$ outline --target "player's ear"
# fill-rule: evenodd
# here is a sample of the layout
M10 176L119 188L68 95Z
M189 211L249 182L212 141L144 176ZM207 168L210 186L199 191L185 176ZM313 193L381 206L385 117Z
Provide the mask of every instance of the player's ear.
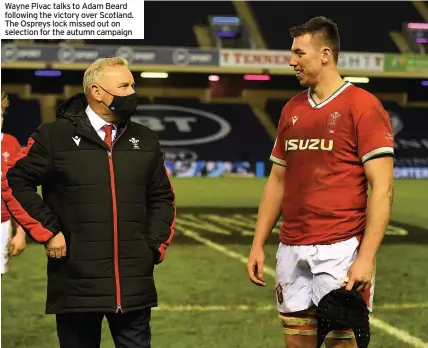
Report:
M333 59L333 54L332 50L328 47L323 47L322 50L322 63L324 63L324 64L328 62L332 59Z

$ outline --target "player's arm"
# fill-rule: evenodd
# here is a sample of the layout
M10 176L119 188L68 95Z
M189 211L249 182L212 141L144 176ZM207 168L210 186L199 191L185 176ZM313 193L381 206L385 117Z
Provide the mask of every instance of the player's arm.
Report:
M389 221L393 198L393 158L390 156L368 160L364 165L366 176L371 188L371 193L369 197L366 215L366 227L363 240L361 244L359 253L362 258L374 260L385 233Z
M371 190L366 213L366 227L359 253L362 258L373 260L375 257L385 232L389 221L393 195L393 167L394 145L390 117L378 100L373 97L367 104L366 108L363 108L363 112L357 126L358 145L358 149Z
M263 248L266 241L278 221L281 214L282 201L283 197L285 177L286 173L286 167L279 164L273 163L272 169L266 184L260 201L256 226L253 242L253 248Z
M21 151L10 168L2 174L2 199L5 203L7 208L15 220L34 241L41 243L45 243L61 231L61 227L58 219L44 202L37 192L37 186L41 185L48 177L52 169L52 159L50 151L50 142L47 127L43 125L29 139L27 147Z
M9 243L9 250L10 256L16 256L20 254L24 250L26 246L26 236L25 232L21 226L14 220L13 220L16 225L16 229L15 234L11 239ZM20 151L21 151L21 147L18 141L15 137L12 137L13 141L13 149L11 154L12 158L12 161L15 161L19 155Z
M362 103L362 109L356 120L356 130L359 156L364 167L366 177L371 188L371 193L368 200L368 206L366 212L366 224L364 233L357 258L348 272L349 281L346 287L349 291L355 283L359 283L357 290L364 291L371 283L374 270L375 258L384 235L389 221L393 195L393 166L394 146L391 123L389 116L378 100L373 97Z

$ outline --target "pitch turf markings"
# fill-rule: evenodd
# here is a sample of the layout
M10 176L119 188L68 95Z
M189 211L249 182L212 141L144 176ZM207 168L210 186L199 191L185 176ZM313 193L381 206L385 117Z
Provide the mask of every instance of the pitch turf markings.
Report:
M391 325L371 315L370 318L371 325L402 342L406 343L415 348L428 348L428 343L423 342L422 340L412 335L406 331L402 330ZM185 229L180 229L185 236L203 244L210 248L219 252L229 257L237 260L245 264L247 263L247 257L241 254L227 248L221 245L201 236L197 233L191 230ZM268 275L275 278L275 270L265 265L264 270L264 274Z
M244 233L246 234L251 233L252 235L252 231L254 228L254 226L245 222L229 217L225 217L215 214L202 214L198 217L201 219L207 219L211 221L216 222L224 226L227 226L232 227L238 231L242 234Z
M207 305L209 306L201 305L176 305L160 304L159 307L155 307L154 310L161 311L184 312L200 312L223 311L276 311L276 306L272 305L259 306L237 305ZM374 306L374 310L391 310L414 309L419 309L428 308L428 302L423 302L421 303L414 303L392 304L380 304Z
M388 224L385 234L388 235L405 236L409 235L408 234L408 231L405 229L397 226L389 225Z
M199 215L189 214L184 214L177 218L177 222L183 222L183 225L187 225L188 227L200 229L203 228L205 231L219 234L230 235L238 233L242 236L253 236L256 221L244 215L236 214L229 217L226 217L215 214L203 214ZM273 234L279 234L279 224L273 230ZM234 233L230 233L231 229Z
M257 215L252 214L247 216L246 215L238 214L233 214L232 217L239 220L247 223L249 222L249 218L252 219L252 224L249 224L252 228L254 230L257 220ZM277 224L274 228L272 232L276 234L279 234L280 232L280 224ZM254 234L254 233L255 232L251 233Z
M183 216L178 219L177 220L182 224L185 226L196 228L202 228L211 232L224 235L231 235L231 232L227 229L222 228L215 225L211 223L203 221L195 216L191 214L184 214Z
M214 213L210 214L206 213L196 214L190 213L180 214L176 221L182 221L185 227L193 228L200 232L201 228L205 232L218 234L228 236L234 236L249 237L253 236L257 218L257 214L228 214L222 215ZM398 226L388 225L386 232L387 236L407 237L409 233L406 229ZM272 232L273 235L279 235L281 222L280 221L274 228Z
M419 309L428 308L428 302L423 302L419 303L412 303L392 304L386 304L388 303L376 305L374 306L374 310L378 309L385 310L394 310L413 309Z

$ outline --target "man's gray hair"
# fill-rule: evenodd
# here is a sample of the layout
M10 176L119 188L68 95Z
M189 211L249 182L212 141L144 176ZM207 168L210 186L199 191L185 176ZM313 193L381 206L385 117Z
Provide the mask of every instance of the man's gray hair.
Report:
M93 62L89 68L85 71L83 79L83 88L85 95L89 95L91 85L98 82L101 78L103 74L104 67L124 66L128 66L128 62L125 58L119 57L112 57L110 58L100 58Z

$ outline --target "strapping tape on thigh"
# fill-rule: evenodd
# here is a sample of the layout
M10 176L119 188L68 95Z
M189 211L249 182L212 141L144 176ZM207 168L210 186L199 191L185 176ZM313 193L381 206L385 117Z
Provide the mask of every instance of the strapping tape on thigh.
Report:
M346 339L350 339L355 337L355 336L352 330L350 331L342 331L334 330L336 331L332 331L325 337L327 338Z
M279 314L279 319L284 329L284 333L290 335L306 335L304 336L313 335L317 334L317 318L308 314L304 316L296 316L284 314Z
M302 329L298 327L292 328L285 327L284 329L284 333L290 335L298 335L311 336L315 336L317 333L317 329Z
M283 326L285 334L294 335L317 335L317 319L313 315L314 312L309 312L307 317L300 317L289 315L283 314L279 314L278 318ZM346 339L350 339L355 337L352 329L347 330L336 330L329 332L326 338Z
M316 329L317 323L317 319L315 318L308 317L306 318L302 317L298 317L286 316L280 313L279 318L280 322L285 326L304 326L311 325L315 327Z

